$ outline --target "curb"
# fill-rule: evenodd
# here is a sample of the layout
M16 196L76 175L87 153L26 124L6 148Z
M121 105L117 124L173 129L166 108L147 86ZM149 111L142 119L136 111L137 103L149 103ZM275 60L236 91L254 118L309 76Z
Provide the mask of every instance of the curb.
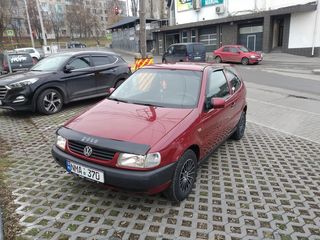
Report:
M0 207L0 240L3 240L4 238L4 231L2 219L2 211Z

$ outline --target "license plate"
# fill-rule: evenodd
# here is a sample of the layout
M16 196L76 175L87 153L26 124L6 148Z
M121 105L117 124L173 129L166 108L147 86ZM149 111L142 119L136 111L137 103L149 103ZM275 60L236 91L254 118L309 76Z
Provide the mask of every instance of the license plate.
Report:
M66 170L70 173L74 173L82 177L95 181L99 182L104 183L104 173L101 171L83 166L84 165L77 164L73 162L69 161L66 161Z
M194 57L195 60L200 60L202 58L200 57Z

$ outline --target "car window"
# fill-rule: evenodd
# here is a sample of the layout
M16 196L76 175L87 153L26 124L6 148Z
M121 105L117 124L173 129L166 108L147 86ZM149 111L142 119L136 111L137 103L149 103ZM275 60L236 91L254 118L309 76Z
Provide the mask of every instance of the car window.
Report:
M205 52L205 46L200 44L194 44L193 47L195 53L201 53Z
M170 55L171 54L173 53L173 46L172 46L168 48L167 51Z
M230 48L228 47L224 47L223 50L223 52L230 52Z
M68 64L72 67L74 67L74 69L79 69L86 68L90 67L90 61L89 57L80 57L75 59L74 59Z
M92 56L92 60L95 66L99 66L104 65L112 64L116 62L116 59L111 56Z
M237 48L233 47L231 47L230 50L232 53L238 53L239 51Z
M229 88L228 83L224 74L222 70L220 70L218 71L210 72L207 86L206 97L209 100L214 97L221 98L225 98L229 96Z
M236 74L235 74L229 70L226 70L225 72L227 79L230 83L230 87L232 88L233 92L235 92L239 89L241 85L241 81Z
M175 46L174 47L174 53L177 54L186 54L186 46L184 45L177 45Z

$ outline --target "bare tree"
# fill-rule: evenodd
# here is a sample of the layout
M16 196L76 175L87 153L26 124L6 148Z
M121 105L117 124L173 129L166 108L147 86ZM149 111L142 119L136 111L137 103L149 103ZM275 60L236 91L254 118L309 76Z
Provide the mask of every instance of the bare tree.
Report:
M121 5L119 0L116 0L112 1L108 1L107 4L107 9L108 21L108 25L110 26L119 21L121 17L120 16L120 11L118 15L117 13L116 15L115 9L117 8L121 11L123 9L119 9L120 5Z
M0 0L0 37L0 47L2 47L3 43L4 33L7 27L11 22L11 16L12 8L10 2L10 0Z
M138 8L139 0L131 0L131 7L132 15L134 16L138 16L138 13L137 15L138 11Z
M59 42L60 33L61 29L64 25L64 17L62 12L58 10L56 6L52 4L50 4L49 11L47 17L53 31L55 35L56 41Z

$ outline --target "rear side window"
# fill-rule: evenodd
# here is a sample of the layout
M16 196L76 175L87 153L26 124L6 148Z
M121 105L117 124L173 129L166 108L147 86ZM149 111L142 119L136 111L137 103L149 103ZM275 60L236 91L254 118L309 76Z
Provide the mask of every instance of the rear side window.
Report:
M227 79L230 83L231 89L232 87L233 92L235 92L239 89L241 85L241 81L237 75L231 71L230 70L226 70L225 72Z
M223 52L230 52L230 48L228 47L224 47L223 50Z
M193 45L194 52L201 53L205 52L205 48L204 45L198 44L194 44L196 45Z
M232 53L238 53L239 51L237 48L233 47L231 47L230 50Z
M184 45L177 45L175 46L174 47L174 53L177 54L186 54L186 46Z
M92 59L95 66L99 66L111 64L115 63L117 59L115 57L111 56L93 56Z

